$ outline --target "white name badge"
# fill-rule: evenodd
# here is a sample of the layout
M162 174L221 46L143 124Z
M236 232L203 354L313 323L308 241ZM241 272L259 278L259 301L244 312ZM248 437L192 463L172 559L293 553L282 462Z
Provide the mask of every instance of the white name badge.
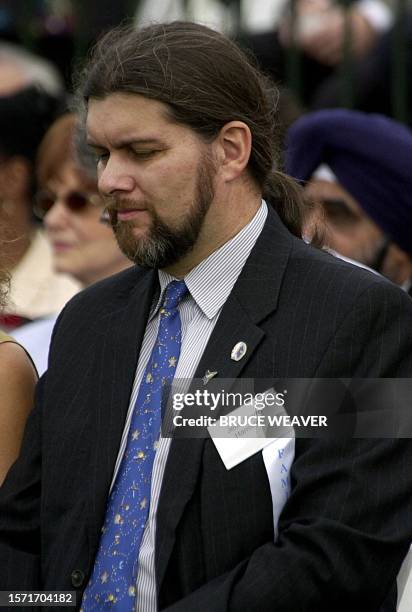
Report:
M262 411L257 410L254 404L243 405L224 417L233 417L230 424L220 424L208 427L208 431L223 462L228 471L240 463L262 450L277 440L294 438L294 432L293 427L282 428L282 438L276 437L267 437L265 434L265 427L259 424L259 417L262 417ZM277 407L275 410L276 414L287 415L283 407ZM273 394L273 388L260 395ZM273 415L274 410L273 407L271 410Z
M212 437L214 444L227 470L231 469L237 465L255 454L274 442L277 438L268 438L252 439L254 438L242 439L237 438L233 439L221 438Z

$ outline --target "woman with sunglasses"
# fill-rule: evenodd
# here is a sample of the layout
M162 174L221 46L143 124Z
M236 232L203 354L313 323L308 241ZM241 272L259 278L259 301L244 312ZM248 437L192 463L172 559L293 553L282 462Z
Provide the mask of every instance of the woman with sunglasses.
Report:
M86 287L131 265L131 263L120 251L111 228L105 221L103 202L97 192L96 165L93 155L88 151L78 129L76 115L68 113L57 120L48 130L38 150L37 163L37 176L40 189L36 197L34 211L37 216L43 219L47 235L51 243L55 270L72 276L82 287ZM40 373L46 369L48 346L55 317L25 325L15 334L21 343L28 349L33 358Z
M18 456L25 423L33 404L34 389L37 377L33 363L22 347L18 345L14 339L0 330L0 485L1 485L10 467ZM4 269L0 269L0 312L5 305L9 278Z

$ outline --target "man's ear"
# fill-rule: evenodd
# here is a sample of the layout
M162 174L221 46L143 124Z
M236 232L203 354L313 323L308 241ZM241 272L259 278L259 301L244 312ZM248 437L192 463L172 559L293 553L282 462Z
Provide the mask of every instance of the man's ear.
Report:
M221 176L225 182L233 181L241 175L247 166L250 157L252 144L252 136L249 127L244 122L238 121L231 121L223 126L219 133L217 141L218 151L217 155L219 162L219 168Z

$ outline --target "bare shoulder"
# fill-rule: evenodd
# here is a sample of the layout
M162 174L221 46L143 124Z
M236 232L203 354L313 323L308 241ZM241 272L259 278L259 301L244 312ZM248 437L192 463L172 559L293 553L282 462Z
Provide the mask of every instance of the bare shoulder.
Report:
M23 433L27 418L33 406L34 392L37 376L30 360L22 347L12 342L0 343L0 484L1 484L9 468L18 456Z
M30 387L34 387L37 377L33 366L29 358L23 348L19 345L13 342L0 343L0 394L4 388L10 389L16 385L22 385Z
M34 390L37 378L34 368L29 358L23 348L17 344L10 342L0 344L0 427L4 420L13 419L23 419L29 412L33 404ZM2 434L0 430L0 439Z

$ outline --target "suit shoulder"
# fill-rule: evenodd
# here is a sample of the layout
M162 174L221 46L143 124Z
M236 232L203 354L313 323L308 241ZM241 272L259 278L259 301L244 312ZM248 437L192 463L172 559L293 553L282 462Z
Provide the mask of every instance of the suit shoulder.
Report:
M408 311L412 311L412 300L402 289L381 275L370 270L351 263L323 250L311 246L298 239L294 239L289 264L289 271L290 281L302 294L313 295L317 301L326 300L338 302L342 305L346 303L348 308L352 307L360 301L366 303L370 302L371 308L375 305L379 306L384 301L387 305L392 303Z
M114 301L120 296L126 295L132 291L139 282L148 272L136 266L134 266L121 272L104 279L84 289L75 295L66 305L63 312L68 311L72 312L78 309L82 309L86 306L104 304Z
M97 322L105 319L108 315L124 308L128 303L145 283L148 278L153 279L153 272L134 266L96 283L81 291L70 300L61 312L54 327L53 338L57 335L57 330L72 328L72 335L77 330L83 333Z
M412 327L412 300L404 291L382 276L346 262L332 255L310 247L296 240L291 253L280 299L280 306L284 315L283 321L295 346L311 347L311 352L303 351L297 354L304 355L305 368L313 367L319 377L347 376L372 377L410 376L412 344L408 332Z
M290 308L291 302L300 306L311 325L318 320L322 325L333 324L333 329L337 329L353 316L354 312L358 313L358 325L366 316L369 321L394 318L402 322L405 329L412 325L412 300L405 291L387 279L380 275L342 260L331 254L307 245L303 241L295 239L291 252L280 298L285 308Z

